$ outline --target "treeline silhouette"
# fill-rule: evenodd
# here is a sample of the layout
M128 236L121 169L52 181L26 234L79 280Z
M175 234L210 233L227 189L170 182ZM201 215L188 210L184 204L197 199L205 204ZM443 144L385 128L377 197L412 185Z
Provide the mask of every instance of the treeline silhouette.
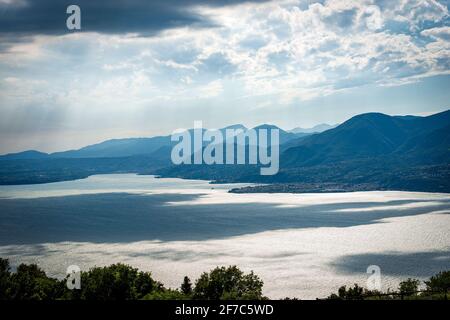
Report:
M0 300L54 300L58 299L69 300L169 300L207 299L216 300L223 299L238 300L257 300L264 299L262 292L263 283L259 277L252 272L246 274L235 266L223 267L218 267L208 272L202 273L193 286L189 277L185 277L179 289L166 288L161 282L154 280L150 272L140 271L136 268L120 263L102 267L95 267L85 272L81 272L81 284L80 289L67 289L67 279L58 280L47 276L44 271L35 264L20 264L15 272L11 272L8 260L0 258Z
M11 272L8 259L0 258L0 300L147 300L262 300L269 299L262 294L263 282L259 277L252 272L246 274L235 266L223 267L218 267L208 272L204 272L193 284L187 276L183 279L179 289L166 288L162 283L154 279L150 272L144 272L125 264L119 263L103 267L95 267L80 273L81 284L80 289L68 289L67 284L68 279L57 279L47 276L45 272L35 264L20 264L15 272ZM447 294L450 289L450 271L443 271L433 276L428 280L424 282L426 290L418 290L421 284L419 280L410 278L400 283L398 291L386 292L371 291L357 285L350 287L342 286L337 293L331 294L327 299L355 300L376 299L447 299Z

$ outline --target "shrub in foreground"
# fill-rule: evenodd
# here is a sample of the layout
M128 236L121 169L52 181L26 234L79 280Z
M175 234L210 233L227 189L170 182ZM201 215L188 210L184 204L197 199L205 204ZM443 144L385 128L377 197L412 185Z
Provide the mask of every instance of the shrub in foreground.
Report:
M35 264L20 264L15 272L11 272L8 260L0 258L0 300L55 300L59 299L72 300L135 300L139 299L150 300L172 300L205 299L213 300L226 299L237 300L256 299L267 299L262 295L263 281L252 272L246 274L235 266L223 267L218 267L208 272L202 273L193 286L189 278L185 277L179 289L164 288L163 284L153 279L150 272L144 272L125 264L120 263L102 267L95 267L85 272L81 272L81 290L68 290L65 279L59 280L47 276L45 272ZM425 282L426 290L419 291L420 280L410 278L401 282L397 292L386 292L370 291L356 284L352 287L341 286L337 293L330 295L328 299L352 300L375 299L447 299L447 295L450 290L450 271L443 271L433 276Z
M193 294L193 299L205 299L218 300L223 299L234 300L239 299L243 300L254 299L263 299L262 293L263 281L256 275L252 272L245 274L235 266L231 266L227 268L223 267L217 267L208 273L204 272L196 282Z

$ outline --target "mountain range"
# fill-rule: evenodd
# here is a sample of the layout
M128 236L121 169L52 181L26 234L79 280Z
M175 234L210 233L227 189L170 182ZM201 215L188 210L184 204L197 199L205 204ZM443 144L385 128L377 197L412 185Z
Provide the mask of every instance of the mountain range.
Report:
M439 163L449 159L450 117L450 110L427 117L399 116L394 117L379 113L369 113L356 116L335 128L300 141L284 152L284 164L289 167L315 165L343 161L353 158L363 158L390 157L394 160L407 157L416 163L426 164Z
M156 153L165 151L175 143L171 141L171 135L160 136L145 138L135 138L113 139L104 141L100 143L87 146L76 150L72 150L50 153L50 154L34 150L29 150L21 152L8 154L0 156L0 160L43 159L70 158L114 158L136 156L154 156ZM291 140L309 135L310 133L299 132L295 133L285 131L273 125L264 124L253 128L257 131L260 129L279 129L280 139L280 144L283 144ZM241 130L243 134L248 130L245 126L239 124L229 126L219 129L224 135L226 129ZM193 129L187 130L192 134Z
M290 130L288 130L288 132L295 133L320 133L327 130L331 129L337 126L338 125L331 125L323 123L322 124L316 125L310 128L307 128L297 127Z
M0 156L0 184L38 183L82 178L92 174L120 172L133 172L173 177L204 179L219 182L257 182L265 185L237 190L232 192L313 192L369 190L398 190L450 192L450 110L425 117L411 116L391 116L379 113L368 113L355 116L341 124L336 126L321 125L316 128L317 132L306 132L307 130L296 129L289 131L280 130L280 171L274 176L260 176L258 165L171 165L170 154L174 142L170 142L170 136L142 138L114 139L75 150L47 154L37 151L28 151ZM270 125L262 125L254 129L276 128ZM234 125L226 128L248 129L241 125Z

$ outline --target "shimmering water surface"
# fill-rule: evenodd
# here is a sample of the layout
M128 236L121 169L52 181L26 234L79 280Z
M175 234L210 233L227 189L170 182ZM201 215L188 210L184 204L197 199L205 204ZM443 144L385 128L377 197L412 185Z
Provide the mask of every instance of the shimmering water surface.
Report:
M69 265L78 264L82 269L119 262L127 263L139 268L152 271L155 278L172 287L178 287L185 275L194 279L202 272L219 265L237 265L245 271L254 270L265 282L264 293L271 298L290 297L309 298L324 297L342 285L357 283L365 286L368 276L366 271L369 264L381 267L382 289L395 288L400 280L409 277L426 278L439 271L450 268L450 194L400 192L369 192L310 194L231 194L226 191L239 185L211 185L207 181L172 179L158 179L151 176L122 175L99 175L80 180L38 185L16 186L0 186L0 256L9 258L13 266L23 262L40 264L50 275L62 277Z

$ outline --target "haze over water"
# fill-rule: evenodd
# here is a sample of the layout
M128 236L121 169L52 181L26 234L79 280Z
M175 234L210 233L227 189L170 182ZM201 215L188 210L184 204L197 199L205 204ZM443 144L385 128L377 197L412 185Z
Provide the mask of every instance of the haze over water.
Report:
M425 278L450 267L450 194L400 192L368 192L313 194L233 194L226 191L239 185L211 185L207 181L172 179L157 179L153 176L122 175L97 175L81 180L37 185L15 186L0 186L0 256L9 258L13 266L23 262L40 264L51 276L63 277L68 265L78 264L82 269L119 262L127 263L144 270L151 270L155 278L172 287L178 287L186 274L194 280L200 273L219 265L237 265L245 271L254 270L264 281L264 294L272 298L292 297L305 298L325 297L342 285L357 283L365 286L368 275L365 271L369 265L379 265L382 273L382 290L395 289L400 280L410 277Z

